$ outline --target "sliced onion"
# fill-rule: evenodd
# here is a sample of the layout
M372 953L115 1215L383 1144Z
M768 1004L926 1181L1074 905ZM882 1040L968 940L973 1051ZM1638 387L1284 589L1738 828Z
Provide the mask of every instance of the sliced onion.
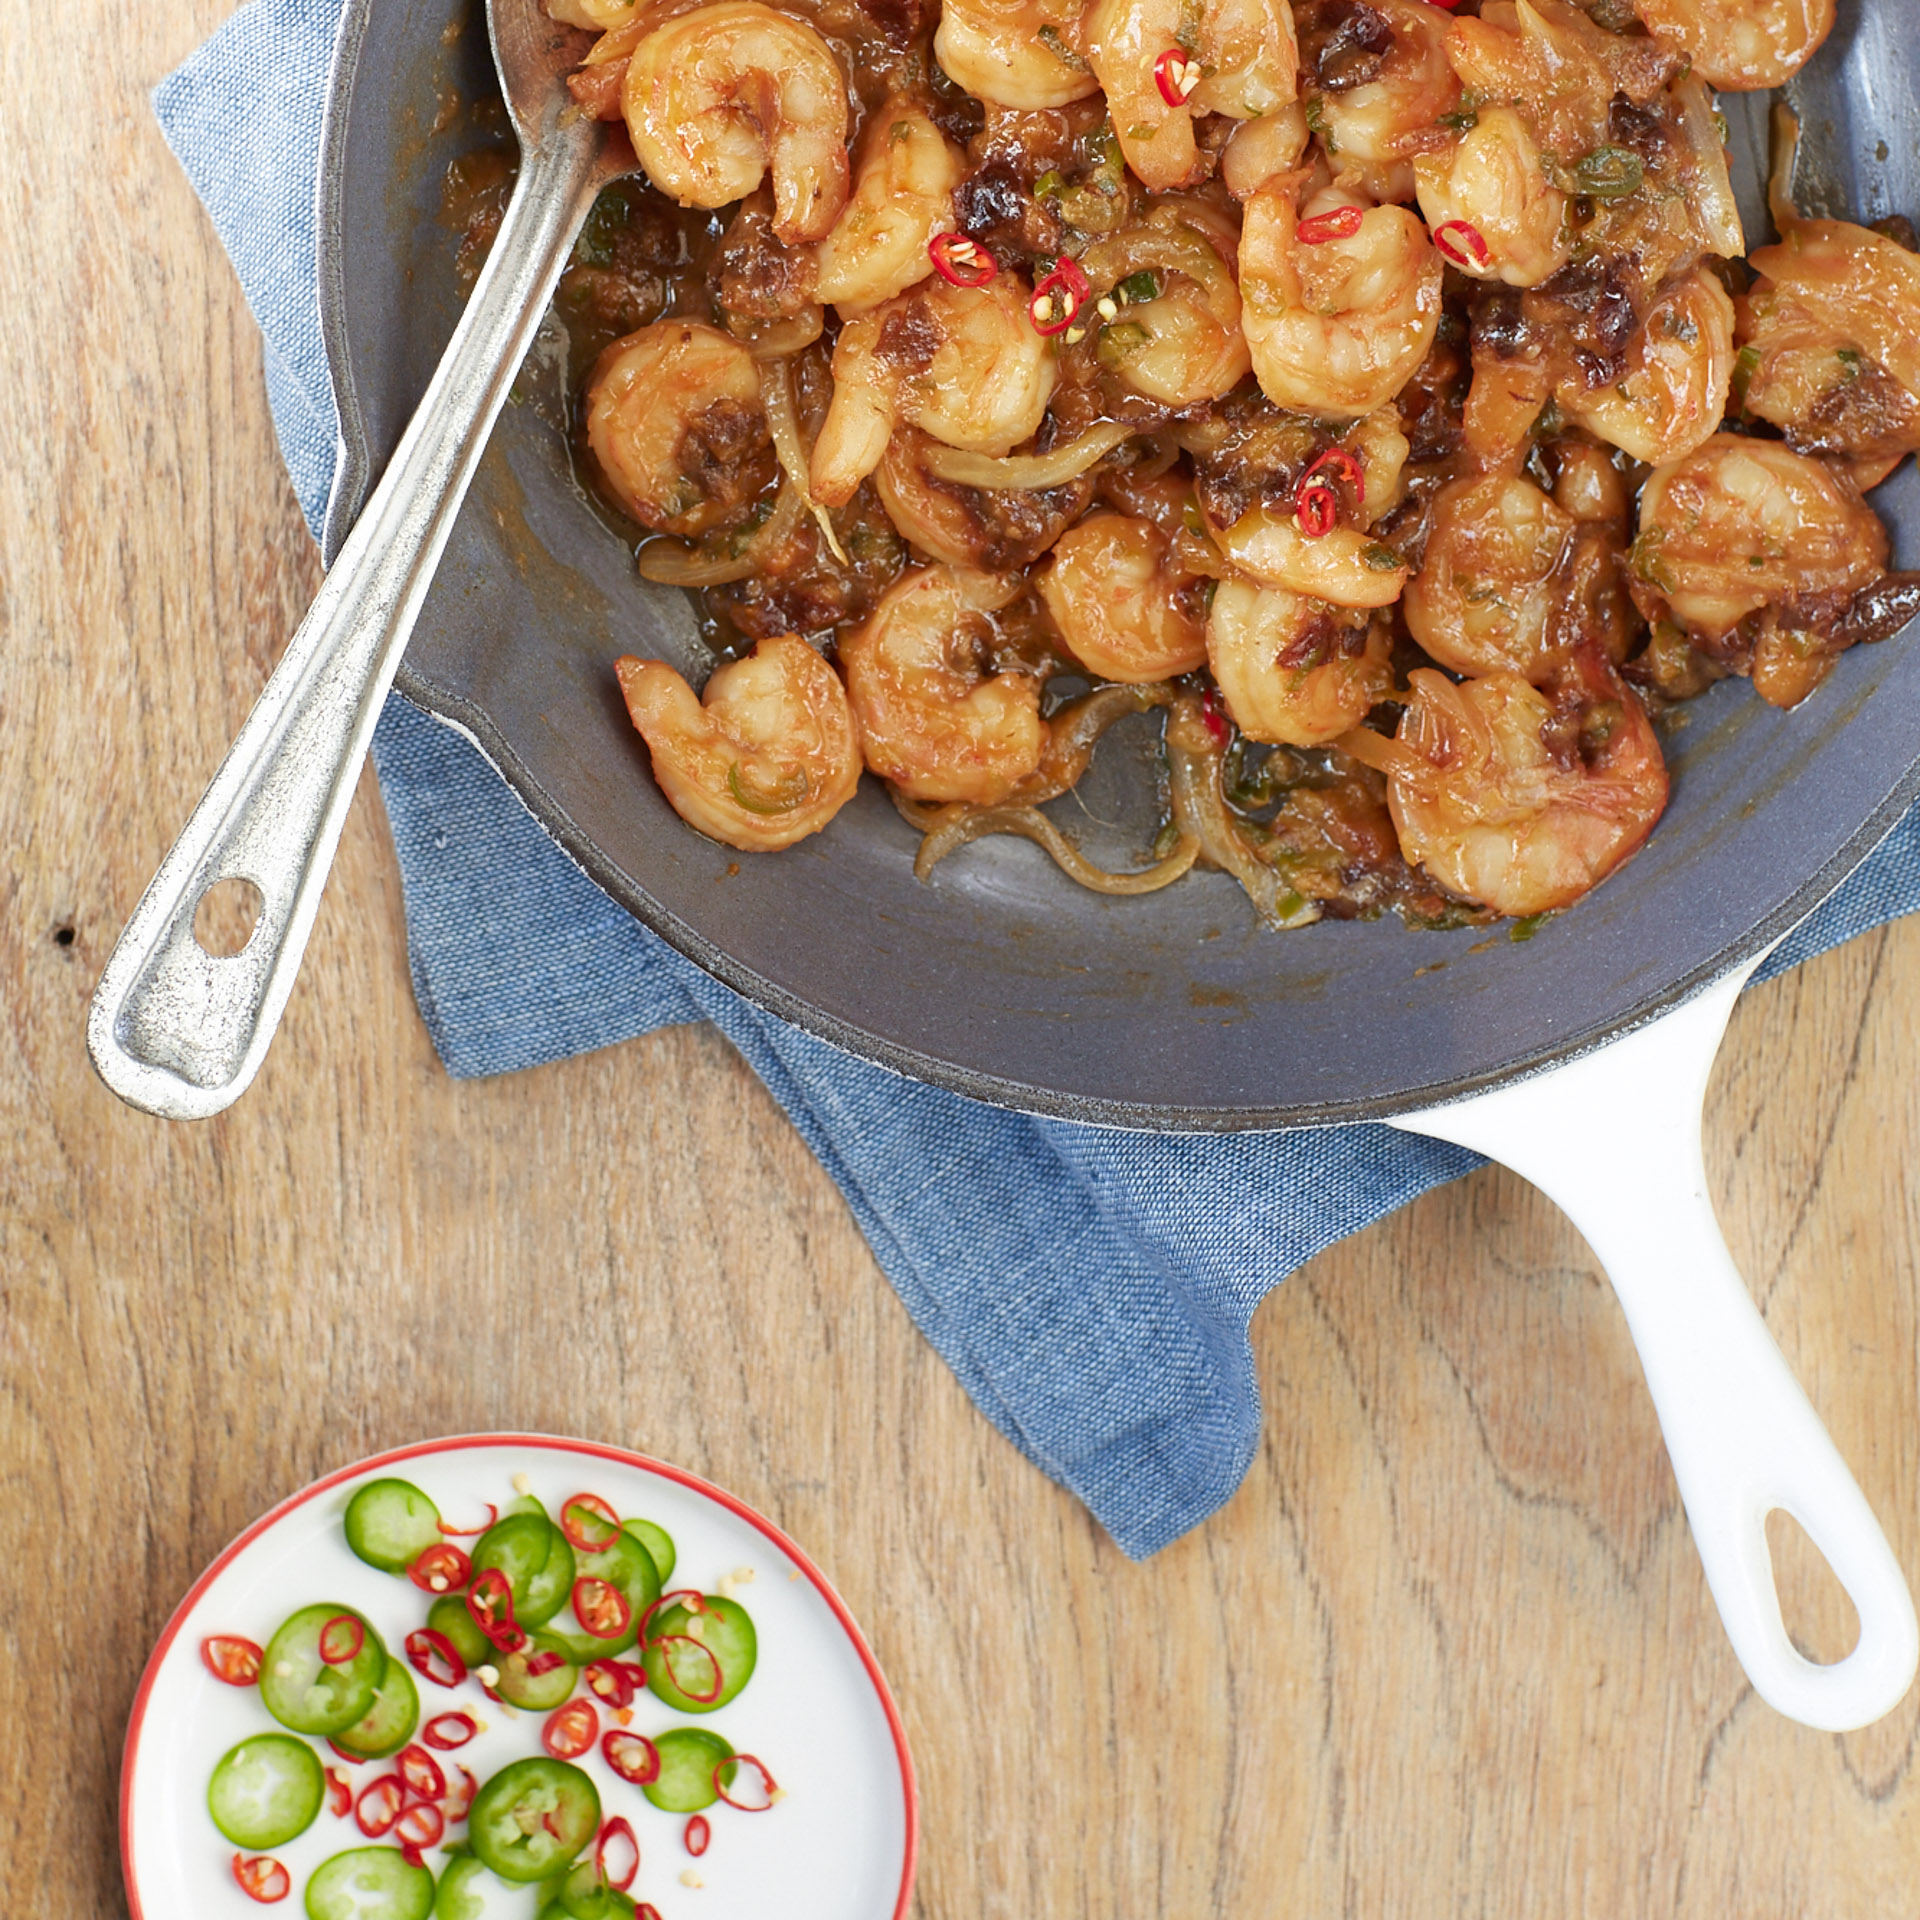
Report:
M1683 136L1698 170L1692 186L1692 214L1705 238L1706 250L1730 259L1744 258L1746 248L1737 204L1732 190L1725 147L1716 124L1712 98L1698 74L1689 74L1674 86L1674 98L1680 110Z
M1008 805L977 807L958 804L939 810L915 860L915 876L924 881L938 862L955 849L982 837L1005 832L1041 845L1069 877L1092 892L1130 897L1157 891L1182 877L1193 865L1200 851L1199 842L1185 833L1171 854L1147 869L1125 874L1108 872L1085 858L1047 817L1032 806Z
M790 536L806 506L803 495L789 482L783 484L771 516L737 555L724 559L671 540L651 541L640 549L637 564L641 576L651 582L692 588L731 583L750 577L763 568L767 556Z
M1214 737L1197 696L1182 695L1170 713L1166 736L1175 820L1195 838L1208 859L1239 881L1263 920L1283 931L1310 924L1322 917L1319 906L1301 896L1276 870L1257 858L1226 806L1221 787L1223 748Z
M801 433L793 397L788 364L784 358L762 359L759 370L763 404L780 466L789 483L798 490L812 512L833 555L844 566L849 559L840 544L826 509L812 499L810 480L810 458Z
M1048 722L1048 738L1039 767L1019 787L1013 797L1020 803L1038 805L1069 790L1084 774L1099 740L1112 725L1127 716L1169 706L1175 697L1173 687L1165 682L1105 685L1058 710Z
M920 457L924 470L947 482L989 490L1033 491L1058 486L1078 477L1139 430L1120 422L1104 422L1094 426L1074 440L1047 453L996 457L930 442Z

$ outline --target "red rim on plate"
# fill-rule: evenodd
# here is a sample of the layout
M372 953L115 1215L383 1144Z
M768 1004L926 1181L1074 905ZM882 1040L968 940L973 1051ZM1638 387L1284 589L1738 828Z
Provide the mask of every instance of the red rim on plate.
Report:
M132 1706L123 1752L119 1814L122 1867L132 1920L149 1920L138 1891L133 1864L131 1818L134 1760L152 1690L161 1669L194 1608L211 1584L249 1545L286 1516L347 1481L412 1460L483 1447L530 1448L590 1455L664 1479L711 1501L764 1536L807 1579L826 1604L855 1651L885 1715L900 1771L904 1820L902 1871L892 1920L904 1920L917 1865L918 1801L914 1767L899 1712L885 1677L853 1617L829 1581L790 1537L731 1493L683 1469L622 1448L558 1436L509 1432L452 1436L389 1450L340 1468L297 1491L247 1527L203 1570L174 1610L147 1663Z

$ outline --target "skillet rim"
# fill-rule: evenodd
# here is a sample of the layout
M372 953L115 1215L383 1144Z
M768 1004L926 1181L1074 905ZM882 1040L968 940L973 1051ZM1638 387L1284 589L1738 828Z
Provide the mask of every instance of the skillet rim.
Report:
M867 1032L742 964L632 882L545 789L486 712L427 681L403 656L394 684L401 696L474 746L561 851L607 895L686 958L755 1006L852 1056L917 1081L1006 1109L1072 1123L1140 1131L1212 1133L1327 1127L1392 1120L1536 1077L1649 1025L1776 944L1844 884L1920 797L1920 746L1899 779L1837 851L1749 930L1612 1018L1593 1021L1500 1066L1364 1098L1265 1106L1203 1107L1117 1100L1067 1093L961 1065ZM331 565L374 481L365 422L352 376L352 353L346 317L344 175L355 79L373 0L346 0L327 82L316 185L316 265L320 321L337 418L336 462L320 539L323 563Z

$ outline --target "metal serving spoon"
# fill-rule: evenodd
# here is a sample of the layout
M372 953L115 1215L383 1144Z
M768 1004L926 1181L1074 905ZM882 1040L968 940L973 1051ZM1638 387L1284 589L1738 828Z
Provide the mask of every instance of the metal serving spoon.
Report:
M96 988L88 1019L88 1050L103 1080L128 1103L167 1118L206 1118L223 1110L247 1088L261 1064L291 991L377 719L486 442L599 189L635 166L622 130L572 113L563 77L577 65L588 37L550 21L537 0L488 0L487 19L495 62L522 157L516 186L491 254L439 366L386 471L215 777L127 923ZM194 913L209 890L228 879L251 883L262 900L257 926L239 954L215 958L194 937Z

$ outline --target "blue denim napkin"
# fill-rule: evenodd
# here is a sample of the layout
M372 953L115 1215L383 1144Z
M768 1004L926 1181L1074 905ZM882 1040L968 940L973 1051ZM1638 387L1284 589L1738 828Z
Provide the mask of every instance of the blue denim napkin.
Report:
M403 877L412 982L432 1040L451 1073L470 1077L529 1067L677 1022L711 1019L753 1065L838 1184L905 1306L987 1416L1036 1464L1074 1490L1130 1556L1144 1557L1204 1519L1236 1489L1257 1445L1260 1411L1247 1328L1265 1292L1319 1250L1479 1163L1464 1150L1374 1126L1219 1137L1132 1134L1014 1115L909 1081L848 1057L741 1000L654 937L578 872L467 742L395 696L382 717L373 752ZM338 432L317 313L314 253L315 158L340 0L252 0L155 92L165 134L211 214L265 337L266 382L280 444L309 525L318 527L334 465ZM1771 958L1769 975L1920 904L1920 811Z

